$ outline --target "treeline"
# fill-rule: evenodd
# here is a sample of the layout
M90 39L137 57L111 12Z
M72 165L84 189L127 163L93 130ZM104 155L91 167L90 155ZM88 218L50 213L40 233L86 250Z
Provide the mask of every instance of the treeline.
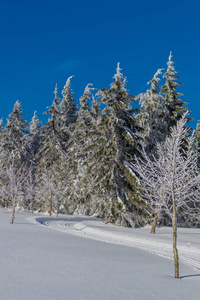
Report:
M17 100L12 112L8 117L6 125L0 124L0 204L4 207L13 207L13 222L16 208L33 211L46 211L50 213L80 213L90 215L94 214L106 220L120 225L137 227L142 226L152 218L153 211L140 196L141 187L131 166L134 162L136 157L143 159L143 149L147 152L149 157L156 156L156 143L163 142L180 119L187 110L186 104L180 99L181 95L177 90L180 85L170 53L166 71L163 75L164 84L159 86L162 69L157 71L149 83L150 87L146 92L136 97L131 96L126 89L126 82L118 63L114 79L109 88L102 88L95 94L92 84L87 85L83 94L80 98L80 109L74 99L71 84L72 77L69 77L62 91L62 99L58 97L57 86L55 90L55 96L52 104L45 113L49 115L48 121L42 126L35 113L29 125L24 119L21 105ZM197 126L195 147L199 150L200 135ZM192 120L187 117L187 121Z

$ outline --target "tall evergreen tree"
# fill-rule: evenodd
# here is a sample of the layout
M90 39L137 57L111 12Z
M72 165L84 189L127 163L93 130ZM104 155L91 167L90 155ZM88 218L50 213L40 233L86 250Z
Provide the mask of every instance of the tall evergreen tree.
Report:
M102 214L107 220L116 222L118 224L123 224L127 226L137 226L143 223L144 217L138 196L139 195L135 192L134 185L129 184L128 176L126 169L125 162L132 161L134 153L140 155L140 143L137 135L135 134L138 127L132 111L130 103L133 101L133 97L128 93L125 87L126 81L120 71L119 62L117 68L117 72L114 76L115 81L111 85L110 89L101 89L98 93L101 102L106 106L103 112L102 120L98 126L101 133L101 145L98 160L98 172L94 172L95 190L94 190L101 199ZM141 216L136 216L139 210L141 212ZM95 165L93 165L95 171Z
M69 206L73 211L77 207L79 202L82 202L81 195L83 195L83 191L79 185L81 179L85 173L85 168L82 163L85 161L87 154L84 150L84 145L87 141L87 136L90 130L90 128L92 117L91 111L89 103L92 97L90 84L88 84L85 89L84 94L80 98L80 108L78 112L76 122L72 124L73 128L71 135L68 142L66 146L67 148L67 152L65 156L65 161L63 165L65 173L67 169L68 185L68 196L67 198L71 200L65 204Z
M162 86L161 93L164 94L165 98L166 111L165 112L165 121L167 125L168 123L168 132L170 132L172 127L176 125L177 121L180 120L183 115L187 110L185 106L189 103L181 102L183 101L179 98L184 94L177 92L177 89L182 83L176 81L180 78L175 75L179 72L176 72L174 67L174 63L172 60L172 53L170 52L168 63L167 62L168 67L166 73L162 76L167 79L166 80L165 84ZM191 118L187 118L187 122L188 122L192 119Z
M0 146L3 145L3 138L4 132L3 125L3 121L4 120L0 119Z
M32 159L34 162L35 158L35 157L40 147L42 138L41 129L41 124L40 126L41 121L37 118L36 112L35 110L34 115L29 125L29 126L28 145L30 149L32 155Z
M58 162L60 157L62 153L59 136L60 130L59 122L60 114L58 106L57 87L54 92L55 93L55 97L52 104L45 113L46 114L50 114L51 116L43 127L42 129L42 133L43 137L41 146L40 147L36 156L37 161L38 159L38 164L37 169L42 171L42 168L46 167L48 169L53 163Z
M30 160L30 155L29 150L26 143L27 127L27 123L23 118L22 109L21 105L19 101L17 101L14 106L12 113L8 117L4 132L4 148L7 153L6 160L8 164L13 158L17 164L26 163Z
M195 141L194 145L195 143L195 148L198 154L198 165L200 168L200 125L199 121L198 121L194 135L195 137Z
M70 124L75 122L76 118L76 114L77 108L75 100L73 97L73 92L71 86L71 78L74 76L70 76L67 80L62 92L63 97L61 102L60 103L61 116L60 114L61 126L64 127L68 127Z
M165 103L164 98L159 92L159 80L158 75L162 74L162 70L158 69L153 78L147 83L152 85L144 94L140 94L137 98L141 99L139 100L140 107L139 112L136 117L140 126L143 130L139 133L142 137L143 141L143 145L146 150L150 154L154 153L156 143L164 141L169 132L168 131L168 125L165 120Z

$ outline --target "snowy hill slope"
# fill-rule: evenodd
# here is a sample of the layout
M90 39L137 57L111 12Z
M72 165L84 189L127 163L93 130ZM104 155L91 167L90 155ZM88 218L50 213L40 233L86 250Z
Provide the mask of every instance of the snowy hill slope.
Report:
M0 263L1 269L0 292L0 299L5 300L52 300L56 299L67 300L118 300L124 299L128 300L171 299L199 299L200 271L190 267L189 264L198 268L199 253L197 253L200 245L199 239L200 233L199 229L179 229L179 246L181 259L180 268L181 279L173 279L173 262L165 258L148 252L157 249L158 254L170 257L171 253L170 228L160 228L154 238L149 233L149 229L131 229L114 226L110 224L104 224L100 219L78 216L67 216L56 218L50 218L39 215L32 215L25 213L16 213L16 224L9 224L10 212L0 212L1 237L0 242ZM193 262L182 262L184 257L188 259L189 255ZM49 230L50 227L57 230ZM160 253L163 248L164 254Z
M69 233L74 235L99 241L105 242L138 248L155 254L173 260L172 241L172 230L170 227L158 228L156 235L149 234L150 230L149 227L138 229L129 229L120 227L110 224L104 224L101 220L94 218L90 218L82 216L80 217L69 216L63 219L62 218L36 218L36 221L52 229L55 229L59 231ZM200 229L179 228L178 237L178 245L180 260L183 263L192 267L197 270L200 270L200 240L195 237L200 236Z

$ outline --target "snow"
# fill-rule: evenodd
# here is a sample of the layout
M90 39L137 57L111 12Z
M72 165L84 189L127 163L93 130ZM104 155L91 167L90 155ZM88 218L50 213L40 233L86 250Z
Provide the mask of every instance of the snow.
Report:
M157 228L156 236L150 235L148 227L141 229L134 229L119 227L109 224L104 224L102 220L93 217L73 216L48 217L41 214L16 213L15 224L10 224L11 213L0 210L0 217L1 234L0 243L0 263L1 269L0 292L0 299L9 300L34 300L38 299L51 300L76 300L113 300L124 299L128 300L171 299L199 299L200 265L200 229L178 229L178 245L180 257L180 269L181 279L173 279L172 242L172 228Z

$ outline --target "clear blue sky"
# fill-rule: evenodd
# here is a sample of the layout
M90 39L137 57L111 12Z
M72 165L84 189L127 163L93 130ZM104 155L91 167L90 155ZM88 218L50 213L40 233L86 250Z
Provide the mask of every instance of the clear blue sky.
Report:
M82 94L87 83L93 83L95 88L109 87L118 61L123 69L123 74L127 77L128 83L127 88L133 96L148 89L146 83L151 79L158 68L166 68L169 52L172 51L176 69L179 73L180 80L183 84L178 90L184 94L182 100L189 103L189 108L192 112L191 116L196 120L192 123L194 128L200 117L200 90L199 86L200 48L200 19L199 15L200 7L199 1L192 1L170 0L166 1L150 0L122 0L80 1L56 0L0 0L0 98L1 110L0 115L6 124L6 119L17 99L21 102L26 119L30 121L36 109L40 119L45 120L43 113L52 102L54 96L53 92L56 82L60 93L69 75L76 75L72 80L72 87L77 100Z

